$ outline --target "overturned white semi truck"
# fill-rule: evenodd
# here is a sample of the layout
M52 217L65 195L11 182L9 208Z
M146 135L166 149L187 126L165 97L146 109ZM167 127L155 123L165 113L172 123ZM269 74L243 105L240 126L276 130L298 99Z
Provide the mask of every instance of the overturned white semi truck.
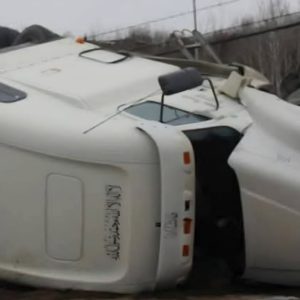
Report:
M300 284L300 160L300 109L279 99L275 96L259 90L266 82L262 76L245 68L190 62L195 67L182 70L176 66L123 53L108 52L92 44L77 42L72 39L59 39L35 46L28 40L20 39L16 45L2 49L0 60L0 279L37 286L129 293L173 286L185 280L193 264L193 251L195 247L201 254L223 258L234 275L273 283ZM209 78L200 74L202 68L219 74ZM170 60L171 63L187 64L180 60Z

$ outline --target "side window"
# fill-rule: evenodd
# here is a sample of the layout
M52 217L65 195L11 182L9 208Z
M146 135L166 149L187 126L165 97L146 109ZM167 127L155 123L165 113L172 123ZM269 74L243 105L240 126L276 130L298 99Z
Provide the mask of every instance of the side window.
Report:
M167 124L174 125L180 125L205 121L209 120L209 118L204 116L197 115L186 111L169 106L165 105L164 108L164 117L163 122ZM148 120L159 121L160 114L160 110L161 106L160 103L150 101L144 102L130 107L125 110L126 112L131 114Z

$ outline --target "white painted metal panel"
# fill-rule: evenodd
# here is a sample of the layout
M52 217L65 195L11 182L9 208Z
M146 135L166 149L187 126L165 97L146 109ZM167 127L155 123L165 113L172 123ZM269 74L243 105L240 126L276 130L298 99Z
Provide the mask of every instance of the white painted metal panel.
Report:
M244 137L232 154L229 161L231 166L236 170L240 186L244 224L246 259L246 268L244 277L272 283L289 284L300 284L299 272L300 266L300 238L299 234L300 220L300 181L299 177L300 169L299 117L300 113L299 108L279 100L276 96L261 94L257 91L245 88L242 93L243 98L255 123L246 133Z
M151 137L157 146L160 160L161 201L161 226L159 256L157 271L157 278L158 286L167 285L173 283L176 276L178 282L186 277L192 265L193 250L190 250L190 254L185 258L182 254L183 245L187 245L192 249L193 241L193 232L189 235L183 235L183 222L184 218L188 217L194 220L194 160L192 147L187 137L171 126L154 122L140 123L138 128ZM183 152L189 152L191 161L188 165L184 165L183 156ZM184 211L184 204L185 200L191 201L192 205L191 209L187 212Z
M52 173L47 179L46 206L46 242L47 252L50 257L60 260L78 260L82 257L83 223L83 187L81 181L75 178Z

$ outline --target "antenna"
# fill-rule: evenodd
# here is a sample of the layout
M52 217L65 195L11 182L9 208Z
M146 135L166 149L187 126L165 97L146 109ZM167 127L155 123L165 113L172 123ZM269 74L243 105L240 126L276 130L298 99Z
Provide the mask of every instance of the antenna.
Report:
M193 0L193 9L194 25L194 29L197 30L198 30L197 17L197 0Z
M194 26L194 31L196 32L198 31L198 27L197 12L197 0L193 0L193 10ZM199 58L199 49L197 48L196 47L194 52L195 54L195 60L198 60Z

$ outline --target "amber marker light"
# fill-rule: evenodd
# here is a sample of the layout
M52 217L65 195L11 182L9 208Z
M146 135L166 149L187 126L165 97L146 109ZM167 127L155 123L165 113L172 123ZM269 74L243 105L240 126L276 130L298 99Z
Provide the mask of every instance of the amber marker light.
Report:
M76 39L76 43L83 44L85 43L85 38L83 37L77 37Z
M186 218L183 220L184 224L184 234L191 234L192 228L192 219L188 218Z
M191 159L190 152L184 152L183 155L183 160L185 165L189 165L191 163Z
M183 245L182 252L183 257L188 257L190 253L190 249L189 245Z

